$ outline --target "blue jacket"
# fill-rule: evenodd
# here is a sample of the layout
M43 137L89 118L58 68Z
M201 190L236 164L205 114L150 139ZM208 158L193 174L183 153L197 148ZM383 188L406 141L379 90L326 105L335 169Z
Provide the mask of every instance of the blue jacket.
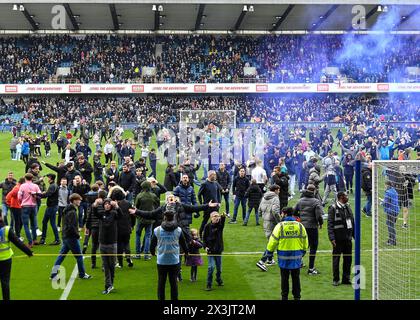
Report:
M184 204L193 205L197 205L196 197L194 189L191 185L185 186L181 183L174 189L173 194L176 196L180 198L180 202Z
M381 146L379 149L380 156L380 160L390 160L390 154L393 149L394 143L391 144L387 146Z
M399 215L400 207L399 208L398 194L397 192L393 187L386 189L383 202L384 212L389 215L395 216L395 217Z
M296 173L296 161L294 160L298 160L295 157L285 158L285 164L287 168L288 174L291 175L295 175Z
M28 155L30 150L29 147L29 143L25 141L22 146L21 154L24 155Z

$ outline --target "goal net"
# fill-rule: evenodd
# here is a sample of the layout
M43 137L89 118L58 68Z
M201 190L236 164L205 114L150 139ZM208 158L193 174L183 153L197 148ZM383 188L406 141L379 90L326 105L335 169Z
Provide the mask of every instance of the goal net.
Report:
M420 172L420 161L373 161L372 213L373 226L373 300L405 300L420 299L420 237L419 233L420 229L419 209L420 199L417 185Z

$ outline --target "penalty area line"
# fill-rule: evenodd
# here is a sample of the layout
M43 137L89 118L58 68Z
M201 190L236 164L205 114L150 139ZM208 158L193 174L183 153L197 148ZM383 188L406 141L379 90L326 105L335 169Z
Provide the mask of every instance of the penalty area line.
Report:
M68 297L74 284L75 280L78 275L78 267L77 263L76 263L71 275L69 281L66 286L59 300L67 300Z

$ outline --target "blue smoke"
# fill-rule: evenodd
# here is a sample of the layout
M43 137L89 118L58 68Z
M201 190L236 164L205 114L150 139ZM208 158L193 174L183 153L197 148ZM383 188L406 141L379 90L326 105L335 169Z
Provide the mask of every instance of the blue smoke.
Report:
M405 68L401 68L396 75L393 71L395 67L394 59L400 53L405 51L401 49L408 46L411 36L401 35L394 35L390 33L400 22L401 15L398 6L389 6L388 12L382 12L379 16L376 23L371 29L373 33L361 35L350 33L344 37L343 41L342 48L335 57L335 62L341 66L345 75L356 77L366 73L371 82L380 82L389 80L387 74L391 72L395 78L402 74Z

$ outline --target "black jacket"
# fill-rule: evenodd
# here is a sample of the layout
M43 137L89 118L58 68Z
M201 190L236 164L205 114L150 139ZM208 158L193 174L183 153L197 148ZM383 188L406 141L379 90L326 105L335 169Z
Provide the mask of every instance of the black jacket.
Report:
M73 171L68 171L65 173L65 177L67 180L68 186L72 185L73 181L73 180L77 175L82 176L80 172L77 170L71 170Z
M221 192L222 188L218 182L217 181L211 182L207 179L205 182L201 184L197 197L199 201L202 205L204 203L208 203L211 201L218 203L222 202L221 201Z
M273 176L272 181L273 179L274 184L277 184L280 188L280 192L279 197L281 202L287 201L289 196L289 176L286 174L282 173L278 175L277 174Z
M73 161L74 161L76 157L76 151L74 149L70 149L70 159L68 160ZM65 148L63 152L62 150L62 159L66 159L65 158L66 149Z
M225 217L221 217L218 223L214 224L210 222L205 225L203 233L203 244L205 248L209 248L208 254L220 254L224 251L223 232L225 221Z
M176 176L173 169L166 168L165 173L164 184L165 188L169 191L173 191L173 190L178 184L178 180L177 182Z
M372 192L372 170L367 167L363 167L361 171L362 177L362 183L361 187L364 192L368 194L371 194Z
M340 207L335 203L329 207L328 214L328 232L329 240L344 241L349 240L351 241L354 236L354 219L353 214L351 208L348 204L343 206L343 208L338 208ZM347 220L350 220L352 228L348 228Z
M225 170L223 172L219 170L216 173L217 177L217 181L221 186L223 190L227 189L229 190L231 186L231 178L229 173Z
M135 226L136 220L135 216L130 214L129 212L129 208L131 208L131 204L126 200L120 200L122 201L118 201L118 205L121 211L121 216L118 220L117 222L118 228L118 238L123 237L128 237L131 233L134 226Z
M248 198L248 206L251 208L258 208L260 203L263 196L263 194L260 187L256 184L255 185L251 185L248 189L245 194L245 197Z
M92 180L92 176L93 168L91 164L86 160L85 160L83 164L80 165L77 161L75 168L82 174L83 179L85 179L88 184L90 184Z
M87 229L99 228L99 220L93 213L92 206L95 201L98 197L98 192L89 191L86 195L86 201L88 204L88 208L86 216L85 214L86 220L85 218L84 225L85 223Z
M76 207L72 204L70 204L64 209L62 217L62 238L65 239L79 239L80 237L78 229L79 226L78 221L77 215L78 211Z
M46 163L45 162L45 166L54 171L57 173L57 183L60 183L61 179L65 177L67 172L67 170L66 166L62 165L63 166L54 166L50 164Z
M191 184L195 177L195 173L200 167L199 163L198 165L194 167L194 165L190 164L188 165L184 165L184 169L183 173L187 175L188 175L190 183L191 181Z
M119 177L118 184L120 186L126 191L131 192L133 192L135 187L136 179L135 174L131 171L127 172L121 172Z
M44 195L42 197L47 199L46 203L47 207L51 207L58 206L59 187L55 183L51 183L53 184L50 184L48 189Z
M7 202L6 201L6 197L8 193L12 190L17 183L15 179L14 179L11 181L7 180L9 179L4 179L6 180L0 184L0 188L2 189L2 195L3 203Z
M112 208L112 209L106 212L102 204L92 208L93 213L99 220L99 243L104 245L117 243L118 227L117 220L121 218L121 210Z
M159 198L159 200L161 195L166 193L168 191L164 186L159 183L157 183L156 187L152 187L151 190L151 192L155 193L158 198Z
M93 169L94 174L99 175L101 175L103 171L104 167L104 166L101 162L100 157L95 154L93 158L93 165L94 163Z
M118 184L119 178L120 173L117 167L114 172L112 169L113 168L107 168L105 172L106 184L108 187L109 182L114 181ZM112 179L109 177L114 176L114 178Z
M86 200L86 195L90 190L90 186L87 184L82 184L78 185L73 185L72 189L72 193L76 193L80 195L83 199L83 202L87 201Z
M323 208L321 203L315 196L313 192L304 191L296 206L294 210L296 216L300 216L301 222L305 228L317 228L323 224L323 217L322 219L323 212Z
M234 178L232 186L232 190L233 194L237 196L242 198L245 197L245 194L248 189L250 185L250 183L249 179L245 176L242 178L239 176L238 176Z

